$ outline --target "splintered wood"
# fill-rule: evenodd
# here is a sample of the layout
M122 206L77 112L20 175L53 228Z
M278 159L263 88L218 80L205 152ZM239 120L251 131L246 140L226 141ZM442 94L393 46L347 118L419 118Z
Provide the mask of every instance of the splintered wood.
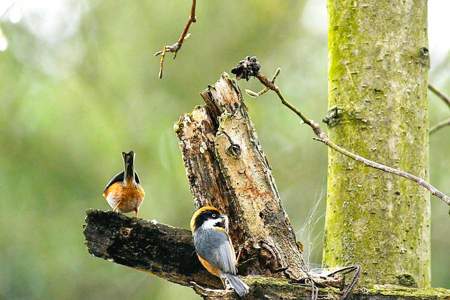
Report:
M201 94L205 102L204 106L195 108L193 112L182 116L175 127L179 139L190 187L196 206L213 205L230 217L230 232L236 251L239 255L240 274L254 274L286 277L297 280L307 277L301 253L297 245L294 232L286 213L282 208L279 194L272 176L269 164L260 144L238 86L226 73L219 80Z

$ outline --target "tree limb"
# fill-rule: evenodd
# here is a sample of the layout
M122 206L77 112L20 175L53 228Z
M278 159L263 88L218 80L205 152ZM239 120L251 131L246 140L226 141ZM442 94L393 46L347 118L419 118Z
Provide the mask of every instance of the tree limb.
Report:
M437 96L445 103L446 103L449 108L450 108L450 98L441 92L435 87L431 84L428 84L428 89L434 93Z
M220 280L209 274L200 264L196 257L190 230L176 228L155 222L132 218L111 211L107 212L96 210L88 210L84 232L88 252L97 257L143 271L149 272L160 277L185 286L190 286L192 281L204 286L215 288L223 288Z
M446 103L449 108L450 108L450 98L440 91L435 87L433 85L429 84L428 87L430 91L431 91L437 96L445 103ZM430 135L445 127L450 125L450 118L449 118L438 123L432 127L430 128L429 133Z
M211 275L201 266L196 256L190 230L176 228L153 221L147 221L140 219L128 217L122 214L110 211L106 212L98 210L88 210L84 234L88 251L94 256L142 271L149 272L157 276L172 282L193 288L201 295L206 296L210 299L237 299L232 291L224 290L221 282L218 278ZM290 284L287 279L252 276L243 278L252 289L248 299L261 299L260 296L264 294L276 297L271 299L279 299L280 295L287 296L282 299L308 299L311 293L309 286ZM339 299L340 293L338 289L329 288L319 291L320 299ZM286 292L288 285L290 292ZM341 281L335 281L337 285Z
M429 133L430 135L447 126L450 126L450 118L447 119L442 121L438 123L430 129Z
M331 141L327 134L321 129L320 125L313 120L309 118L293 105L285 99L277 85L274 83L276 78L280 72L279 68L271 80L270 80L264 75L260 73L258 67L258 71L253 76L257 78L266 88L257 93L252 91L246 91L250 96L255 97L259 96L270 90L274 91L281 101L281 103L295 113L303 122L309 126L317 137L314 140L321 142L328 146L332 149L352 159L362 163L369 167L409 179L428 190L433 195L440 199L445 203L450 206L450 197L445 194L423 179L407 172L384 165L370 160L357 154L353 153ZM255 60L251 61L252 57L247 57L246 59L241 61L236 68L231 71L236 74L237 78L243 72L242 68L243 64L251 67L252 63L260 64Z
M209 274L200 264L194 253L194 248L190 231L161 224L157 222L128 217L122 214L109 211L89 210L87 214L84 234L89 253L97 257L141 271L149 272L157 276L175 283L191 287L200 295L207 299L237 299L236 295L230 290L223 290L219 279ZM296 284L287 279L256 276L247 276L242 278L250 287L250 293L245 299L310 299L311 290L309 285ZM358 290L351 299L378 300L405 299L449 299L450 291L443 289L429 289L425 290L404 288L391 286L387 287L381 286L369 290L365 289ZM318 291L318 299L340 299L341 293L339 289L330 287L326 288L322 287ZM335 287L342 285L342 280L338 278L334 282ZM333 283L324 281L320 285Z

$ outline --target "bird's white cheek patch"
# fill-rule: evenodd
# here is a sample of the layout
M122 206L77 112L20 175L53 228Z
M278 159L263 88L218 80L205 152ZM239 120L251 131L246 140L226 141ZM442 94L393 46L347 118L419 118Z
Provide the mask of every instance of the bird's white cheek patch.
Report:
M216 219L209 219L205 221L202 226L205 229L214 229L218 224L222 222L222 220Z

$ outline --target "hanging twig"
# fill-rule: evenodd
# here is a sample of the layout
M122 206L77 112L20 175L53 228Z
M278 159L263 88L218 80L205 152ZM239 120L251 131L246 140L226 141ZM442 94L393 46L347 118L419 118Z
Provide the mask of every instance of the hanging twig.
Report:
M430 129L429 133L430 135L447 126L450 126L450 118L447 119L442 121L437 124Z
M428 89L431 91L442 100L446 103L449 108L450 108L450 98L441 92L435 87L431 84L428 84Z
M331 141L327 134L321 129L320 125L313 120L307 117L299 110L284 98L279 88L275 83L275 79L280 74L280 69L277 70L271 80L259 72L260 65L255 57L247 57L246 59L241 61L236 68L231 71L238 79L243 78L247 79L252 76L256 77L265 87L264 89L257 93L249 90L245 91L251 96L256 97L265 93L269 90L275 91L282 103L292 111L306 124L311 128L317 137L312 139L324 143L332 149L346 156L362 163L370 167L408 179L416 183L430 191L432 195L436 196L450 206L450 197L445 194L423 179L419 177L398 169L387 166L377 162L372 161L357 154L353 153Z
M185 39L186 39L190 36L189 29L192 24L196 22L196 0L192 0L192 5L189 18L178 40L174 44L170 45L166 45L159 51L154 54L154 56L161 56L160 61L159 78L162 78L163 74L164 62L166 53L169 52L174 53L173 59L175 59L179 50L180 50L183 44Z

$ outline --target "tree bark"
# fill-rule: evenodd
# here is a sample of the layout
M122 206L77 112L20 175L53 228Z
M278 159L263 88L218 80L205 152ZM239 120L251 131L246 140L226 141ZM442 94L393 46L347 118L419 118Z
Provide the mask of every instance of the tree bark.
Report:
M196 256L190 230L176 228L153 221L148 221L135 218L130 218L122 214L110 211L88 210L84 232L88 251L94 256L142 271L148 272L172 282L186 286L192 287L201 295L209 299L238 299L232 290L223 290L222 282L216 277L208 273L201 265ZM309 286L290 284L287 279L256 276L248 276L243 278L251 288L251 293L245 299L264 299L263 294L272 299L308 299L311 294ZM320 290L321 299L339 299L340 293L337 288L329 288Z
M427 43L427 0L390 1L386 0L329 0L329 105L331 114L328 118L330 138L337 143L372 160L396 167L426 179L428 175L428 131L427 73L429 66ZM429 194L419 186L402 178L370 169L334 151L329 152L328 189L324 262L327 266L339 266L360 263L362 270L361 285L384 284L395 284L418 287L430 287L430 213Z
M200 285L211 288L222 288L222 284L219 279L209 274L201 265L196 257L190 230L174 228L157 222L131 218L119 213L91 210L87 212L86 225L84 232L89 253L97 257L143 271L149 272L172 282L191 287L191 282L195 282Z
M288 217L281 205L281 201L266 157L263 152L250 119L239 88L234 80L230 79L227 74L223 74L217 83L201 93L206 105L195 109L192 113L183 115L176 125L176 132L179 138L187 175L196 206L213 205L227 214L230 219L230 233L236 252L240 254L240 261L247 262L239 268L240 274L267 275L290 278L298 280L306 277L305 266Z
M219 279L209 274L200 264L195 255L193 243L190 231L185 229L176 228L153 221L131 218L119 213L94 210L88 210L84 232L88 251L94 256L152 274L178 284L191 287L200 295L207 299L238 299L232 291L222 289L222 284ZM250 294L244 299L269 299L273 300L310 299L311 291L309 286L295 284L284 278L279 278L256 276L241 277L250 287ZM355 292L351 299L377 300L408 299L450 299L450 291L443 289L431 289L423 290L391 286L385 287L379 286L371 289L363 289ZM341 295L340 290L336 288L319 288L318 299L339 299ZM328 277L327 285L341 286L343 281L338 278L332 283Z

